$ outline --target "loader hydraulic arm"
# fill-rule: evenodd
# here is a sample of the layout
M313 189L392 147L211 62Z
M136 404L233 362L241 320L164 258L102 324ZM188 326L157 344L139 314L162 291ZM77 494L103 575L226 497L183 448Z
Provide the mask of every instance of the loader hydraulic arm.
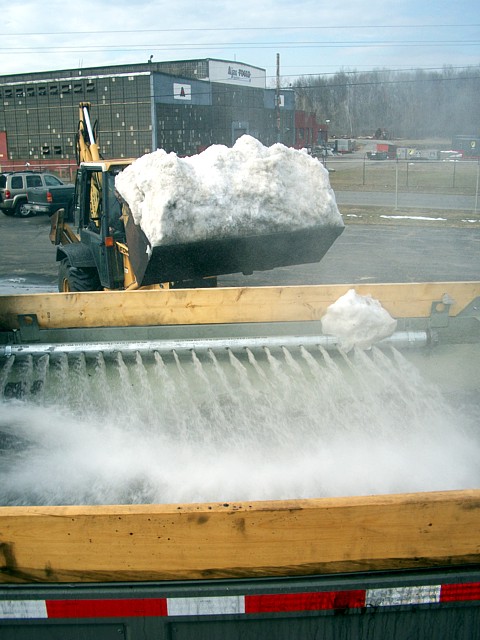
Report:
M96 138L96 127L92 124L90 116L90 103L82 101L79 105L79 119L76 142L77 165L83 162L97 162L101 161L98 144ZM102 174L99 172L92 181L92 187L90 193L90 205L91 219L96 226L99 227L100 221L100 210L102 195Z
M92 125L90 117L90 103L86 102L81 102L79 105L79 119L76 144L77 160L77 164L84 162L96 162L101 160L98 146L95 135L95 127Z

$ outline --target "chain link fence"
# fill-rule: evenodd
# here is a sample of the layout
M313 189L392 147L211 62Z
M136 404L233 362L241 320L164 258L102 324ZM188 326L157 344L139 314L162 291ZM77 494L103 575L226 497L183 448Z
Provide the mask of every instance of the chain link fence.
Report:
M396 202L398 194L408 193L415 194L427 194L455 196L468 196L468 202L473 197L473 205L468 207L478 213L480 180L480 160L413 161L409 160L371 160L366 153L362 156L348 157L328 157L323 161L330 174L330 181L335 191L361 191L394 193Z

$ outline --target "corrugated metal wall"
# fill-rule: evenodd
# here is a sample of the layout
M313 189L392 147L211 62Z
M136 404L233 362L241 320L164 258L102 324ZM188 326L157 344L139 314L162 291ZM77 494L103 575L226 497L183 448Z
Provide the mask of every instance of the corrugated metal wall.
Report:
M0 77L0 131L6 132L9 156L3 161L75 163L75 138L78 122L78 104L82 101L92 102L91 119L98 122L100 152L105 158L124 157L138 157L158 147L184 155L195 154L211 144L224 144L230 147L241 133L249 133L268 146L278 140L275 101L272 91L250 86L209 82L199 79L208 75L208 60L150 64L123 66L70 71ZM293 145L290 133L294 131L294 93L286 92L281 111L281 141ZM159 69L168 71L183 70L180 75L168 75Z

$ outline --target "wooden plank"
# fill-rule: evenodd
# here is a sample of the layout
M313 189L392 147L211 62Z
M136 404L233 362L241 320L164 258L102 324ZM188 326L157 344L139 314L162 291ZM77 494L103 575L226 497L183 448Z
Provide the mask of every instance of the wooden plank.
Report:
M82 328L89 327L167 325L291 321L308 321L321 319L327 307L353 287L360 295L370 295L381 302L385 309L395 318L409 317L424 318L430 315L432 302L441 300L445 293L455 301L450 310L450 315L457 315L473 300L480 295L480 282L446 282L441 283L373 284L351 285L347 284L276 287L253 287L173 290L146 290L122 292L62 293L9 296L0 296L0 330L19 329L17 315L36 314L40 329L52 329L76 327Z
M476 563L480 562L480 490L456 491L348 498L214 504L130 506L10 507L0 508L0 582L72 582L277 576L428 567Z

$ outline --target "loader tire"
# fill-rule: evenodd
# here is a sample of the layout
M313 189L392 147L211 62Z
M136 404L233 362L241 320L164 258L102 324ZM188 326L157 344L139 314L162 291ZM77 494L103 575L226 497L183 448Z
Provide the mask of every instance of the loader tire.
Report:
M102 289L97 270L91 267L73 267L66 258L60 262L59 272L58 288L60 292L75 292L98 291Z

